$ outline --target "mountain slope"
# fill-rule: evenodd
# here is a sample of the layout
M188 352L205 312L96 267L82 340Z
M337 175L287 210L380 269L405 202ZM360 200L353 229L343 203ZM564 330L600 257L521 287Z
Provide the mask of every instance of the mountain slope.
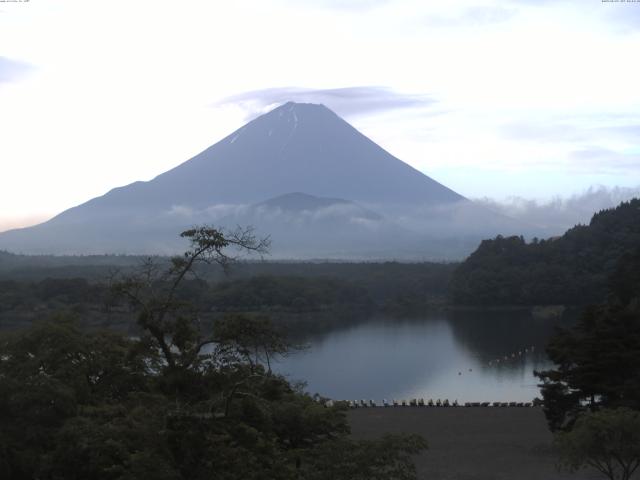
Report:
M182 249L176 235L183 229L197 223L224 224L251 206L294 192L317 198L342 199L390 220L384 226L399 233L414 232L392 244L376 241L385 257L405 256L396 250L411 243L411 256L432 238L463 237L478 239L489 234L522 232L522 225L476 205L386 152L324 106L290 102L262 115L191 159L147 182L138 182L118 188L62 213L42 225L0 234L0 248L27 253L167 253ZM260 222L266 233L287 238L288 231L283 225ZM357 242L349 232L359 233L363 225L342 225L345 241ZM356 243L341 245L340 256L361 251L361 246ZM380 235L380 230L373 229L368 236ZM307 249L307 256L316 256L316 252ZM289 204L297 199L288 197Z
M112 191L62 214L67 217L79 214L86 209L105 210L135 207L145 209L169 208L173 205L188 205L199 210L218 203L255 203L290 192L303 192L311 195L344 198L363 204L449 203L464 200L461 196L392 156L324 106L311 104L298 104L290 102L252 121L191 159L147 182L138 182Z

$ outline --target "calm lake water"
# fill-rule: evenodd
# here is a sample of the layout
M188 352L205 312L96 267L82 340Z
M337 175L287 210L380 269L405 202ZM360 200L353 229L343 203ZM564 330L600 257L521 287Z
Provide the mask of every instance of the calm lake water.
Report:
M379 403L384 399L439 398L460 401L530 401L540 393L533 372L551 366L544 352L544 346L559 321L533 319L527 312L472 312L456 313L448 312L411 320L388 317L376 317L364 322L304 338L309 348L279 361L275 369L291 380L303 380L307 382L307 391L335 399L373 399Z

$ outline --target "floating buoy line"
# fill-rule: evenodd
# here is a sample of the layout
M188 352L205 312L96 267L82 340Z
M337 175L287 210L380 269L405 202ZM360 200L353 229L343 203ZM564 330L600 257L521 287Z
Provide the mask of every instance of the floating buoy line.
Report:
M535 346L531 345L533 346L528 346L523 349L518 350L510 353L503 356L500 356L488 361L487 366L491 367L495 365L503 364L508 362L514 360L521 358L527 354L535 352Z

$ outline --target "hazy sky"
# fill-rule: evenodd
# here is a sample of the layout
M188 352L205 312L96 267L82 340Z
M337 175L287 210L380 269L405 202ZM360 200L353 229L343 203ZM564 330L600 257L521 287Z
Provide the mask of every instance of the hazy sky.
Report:
M288 100L324 103L397 157L466 196L501 198L512 196L542 199L578 193L593 185L632 187L640 185L640 4L597 0L524 0L388 1L382 0L86 1L0 1L0 230L39 220L134 180L147 180L200 152L258 114Z

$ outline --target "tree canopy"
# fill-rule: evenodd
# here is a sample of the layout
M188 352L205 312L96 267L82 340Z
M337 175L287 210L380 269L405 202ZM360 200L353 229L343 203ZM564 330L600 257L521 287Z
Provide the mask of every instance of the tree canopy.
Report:
M560 456L561 465L572 471L576 471L584 467L590 467L597 470L611 480L629 480L640 464L640 412L624 408L606 409L596 412L585 414L579 418L571 431L557 434L555 440L555 445Z
M552 430L570 429L580 413L601 408L627 407L640 410L640 249L621 258L615 271L610 279L610 292L606 303L588 308L574 327L569 329L560 329L547 346L547 353L556 366L552 369L536 373L543 382L541 388L546 416Z
M198 311L182 296L181 284L194 273L193 266L200 261L215 262L226 267L231 259L225 251L230 246L261 252L266 246L245 230L233 236L206 226L183 233L191 242L191 248L164 269L149 261L133 274L117 278L113 290L129 299L138 313L139 336L131 337L108 331L89 331L80 327L78 319L65 316L34 325L29 329L0 336L0 477L15 479L176 479L337 479L378 478L408 480L416 478L411 456L427 447L425 441L419 436L388 436L378 440L356 441L350 437L345 405L320 402L269 369L272 356L287 353L292 346L272 327L268 318L235 313L207 330L200 324Z
M499 236L492 240L484 240L479 246L454 272L451 284L451 296L454 303L470 305L549 305L553 304L584 305L605 301L608 289L608 277L613 273L620 258L634 250L640 243L640 199L634 199L613 209L600 211L594 215L589 225L579 225L569 230L560 237L528 242L522 237L507 237Z

